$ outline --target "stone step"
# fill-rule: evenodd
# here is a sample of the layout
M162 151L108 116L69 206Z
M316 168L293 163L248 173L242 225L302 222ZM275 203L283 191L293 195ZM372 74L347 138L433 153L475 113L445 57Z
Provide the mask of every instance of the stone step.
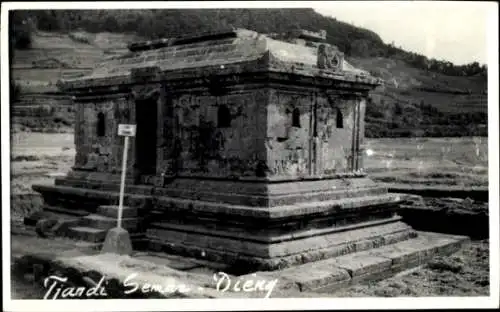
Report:
M147 229L147 235L151 249L168 251L171 246L175 246L176 253L190 254L194 255L204 253L203 258L219 262L220 257L240 262L247 261L248 263L267 270L272 270L297 265L306 262L328 258L365 250L377 248L382 245L388 245L413 238L417 233L402 221L396 221L384 224L371 224L371 226L348 230L348 226L338 232L316 233L312 232L313 236L300 234L311 234L309 233L297 233L296 237L285 239L257 240L250 234L240 231L234 230L224 235L214 235L207 232L195 232L195 228L178 228L178 230L151 227Z
M104 241L108 231L107 230L97 229L89 227L83 226L76 226L78 227L73 227L69 228L68 235L71 238L77 240L96 243Z
M419 232L416 238L411 239L369 250L358 252L292 267L279 271L258 272L254 273L261 279L278 279L280 289L295 288L300 291L330 292L359 283L370 282L384 279L406 270L423 265L435 256L451 254L459 250L462 246L470 241L469 237L427 232ZM243 280L248 276L239 276Z
M114 218L118 218L119 205L102 205L100 206L99 206L97 210L98 214L108 217ZM137 217L137 208L133 207L125 206L123 206L122 214L122 218L133 218Z
M45 204L43 208L44 211L48 211L61 214L65 214L73 216L82 217L90 214L90 212L85 210L79 209L68 209L63 207L57 206L53 206Z
M57 183L70 183L68 177L55 179L55 185L39 184L33 184L32 189L37 192L42 194L44 196L67 198L71 197L75 201L81 200L85 202L100 202L101 205L105 205L109 203L113 203L119 199L119 192L96 190L98 189L89 189L87 185L81 185L77 187L61 185ZM132 206L138 205L142 205L149 200L152 196L141 195L125 192L124 203L133 202Z
M97 229L104 230L108 230L117 226L117 218L108 217L96 214L92 214L87 216L86 216L81 219L81 225ZM138 218L123 218L121 223L122 227L128 231L136 231L138 224Z
M57 207L52 206L44 205L41 210L36 211L33 213L24 217L23 224L29 226L36 226L37 222L42 219L77 219L78 217L82 217L89 214L89 212L75 211L70 211Z

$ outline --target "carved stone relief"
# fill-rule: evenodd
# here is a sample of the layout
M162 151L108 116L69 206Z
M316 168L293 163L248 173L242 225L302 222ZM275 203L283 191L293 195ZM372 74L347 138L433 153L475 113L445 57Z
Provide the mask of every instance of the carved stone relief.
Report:
M338 70L342 70L342 65L344 56L342 52L341 52L335 47L328 44L322 44L318 46L317 55L317 64L318 68L323 69L329 69L337 71Z
M312 135L310 127L311 117L310 109L312 97L308 95L286 92L280 92L273 90L271 98L275 99L276 103L271 102L268 108L269 121L273 121L269 126L266 143L266 149L268 154L269 164L269 174L273 176L280 176L297 177L309 175L309 164L311 155L310 146L310 140ZM294 120L294 110L298 110L300 113L298 120Z

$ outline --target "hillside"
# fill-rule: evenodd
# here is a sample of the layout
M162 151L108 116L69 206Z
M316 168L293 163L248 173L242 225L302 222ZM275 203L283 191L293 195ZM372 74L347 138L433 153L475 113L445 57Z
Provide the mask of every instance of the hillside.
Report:
M487 111L485 66L479 67L475 64L458 67L446 62L439 62L384 44L377 34L321 15L309 9L257 10L148 10L92 11L88 14L72 11L30 11L26 11L15 18L29 21L30 30L29 44L21 45L19 26L11 36L13 51L11 77L15 80L19 94L18 104L29 106L40 104L32 93L57 92L55 84L59 78L81 75L91 70L96 63L104 58L125 52L128 43L142 39L175 36L187 32L212 29L228 24L268 33L279 33L298 27L314 30L327 29L327 41L336 45L346 52L346 59L354 65L384 79L387 83L372 94L367 112L367 137L394 136L441 136L486 135L486 119ZM54 97L55 106L63 103ZM428 63L425 68L420 67L419 62ZM122 33L112 33L107 30L116 30ZM50 104L50 100L43 103Z
M74 119L74 111L69 98L63 94L60 94L56 84L59 79L81 76L93 70L95 64L108 57L127 52L127 43L140 40L139 36L128 34L99 33L75 32L67 33L35 31L32 35L32 44L30 49L20 49L14 51L11 63L11 78L17 87L18 95L11 109L14 131L63 132L72 131L71 127Z
M85 32L73 32L65 34L52 32L35 31L32 36L32 44L30 49L14 50L11 66L11 78L17 81L22 88L24 93L31 93L52 91L57 92L55 85L59 79L77 76L90 72L97 63L108 57L127 52L127 43L141 39L135 35L104 33L93 34Z

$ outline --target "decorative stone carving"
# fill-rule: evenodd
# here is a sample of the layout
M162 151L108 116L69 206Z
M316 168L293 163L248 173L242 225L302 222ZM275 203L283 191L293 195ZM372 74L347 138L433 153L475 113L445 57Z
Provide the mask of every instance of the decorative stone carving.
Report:
M318 46L317 57L317 67L321 69L330 69L336 71L342 70L342 66L344 55L336 48L328 44L322 44Z

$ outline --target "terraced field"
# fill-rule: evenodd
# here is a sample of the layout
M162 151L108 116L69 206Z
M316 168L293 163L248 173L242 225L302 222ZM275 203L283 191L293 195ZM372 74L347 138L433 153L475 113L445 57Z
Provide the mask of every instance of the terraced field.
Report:
M17 50L13 57L11 66L12 68L11 74L14 79L27 89L24 91L39 92L46 91L42 88L34 89L33 86L46 86L52 91L51 85L55 85L57 81L63 77L74 76L80 73L88 73L97 63L110 56L125 52L127 49L127 44L140 39L134 35L124 34L101 33L95 34L83 32L75 32L67 34L37 32L33 37L32 49L26 50Z

